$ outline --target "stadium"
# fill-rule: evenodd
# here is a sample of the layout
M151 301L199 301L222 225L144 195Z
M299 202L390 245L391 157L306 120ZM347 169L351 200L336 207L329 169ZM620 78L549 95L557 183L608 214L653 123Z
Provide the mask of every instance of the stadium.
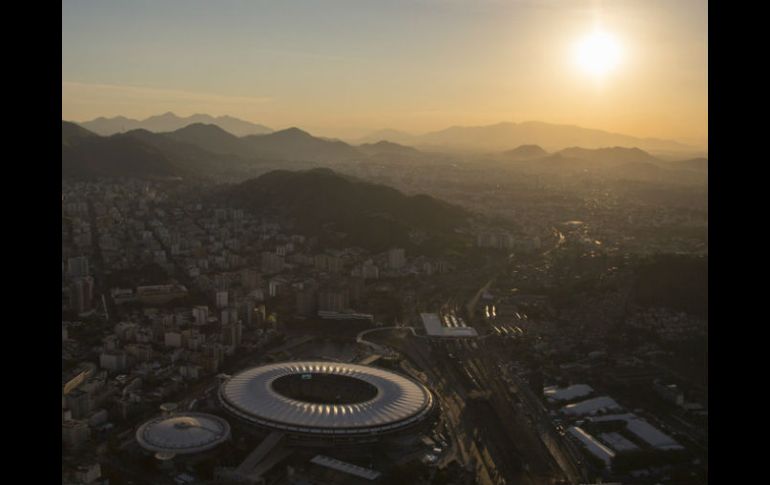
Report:
M170 459L179 454L194 454L209 450L221 444L230 438L230 426L225 420L216 416L204 413L186 412L178 414L166 414L147 421L136 430L136 438L141 447L151 452L155 452L158 459Z
M318 361L299 361L271 364L249 369L233 376L221 384L219 391L219 399L223 407L233 415L264 430L282 432L296 440L338 444L376 441L384 435L400 435L424 424L435 410L435 398L425 386L414 380L387 370L360 365Z

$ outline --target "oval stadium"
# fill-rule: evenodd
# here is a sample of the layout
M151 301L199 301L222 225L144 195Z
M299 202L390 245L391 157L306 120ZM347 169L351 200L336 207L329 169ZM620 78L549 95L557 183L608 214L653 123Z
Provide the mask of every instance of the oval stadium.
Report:
M334 442L368 440L381 435L400 432L417 426L430 416L435 406L434 397L424 385L412 379L384 369L353 364L317 361L297 361L271 364L248 369L233 376L223 383L218 391L221 405L229 412L264 429L283 432L304 439L327 439Z

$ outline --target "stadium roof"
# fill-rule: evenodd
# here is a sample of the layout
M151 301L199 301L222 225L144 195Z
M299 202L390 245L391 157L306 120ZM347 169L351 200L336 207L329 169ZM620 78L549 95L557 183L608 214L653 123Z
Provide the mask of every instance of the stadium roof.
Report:
M140 445L147 450L158 452L168 452L178 454L193 453L208 450L218 445L228 439L230 435L230 426L225 420L217 416L201 413L189 412L189 413L166 415L157 417L146 422L137 429L136 438Z
M235 375L222 385L219 392L220 400L226 409L244 419L273 429L318 434L356 434L382 432L399 429L422 420L433 407L433 397L427 388L414 380L386 370L361 365L318 361L278 363L252 368ZM287 385L306 396L319 391L311 389L315 381L327 383L344 393L347 387L357 388L358 395L365 395L371 388L371 393L361 400L353 402L292 397L276 389L281 388L289 376L294 380ZM329 376L340 377L339 382L329 380Z

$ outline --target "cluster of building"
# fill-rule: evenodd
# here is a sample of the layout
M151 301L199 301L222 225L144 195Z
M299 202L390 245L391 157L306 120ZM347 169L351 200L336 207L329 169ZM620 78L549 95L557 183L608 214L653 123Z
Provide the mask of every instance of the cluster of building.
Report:
M482 248L505 249L527 253L535 251L541 247L541 241L539 236L528 237L526 236L514 236L510 231L499 228L479 228L475 230L476 240L476 246Z
M599 467L605 468L608 474L629 473L635 469L668 462L672 459L665 454L682 452L685 448L673 438L636 414L627 411L611 397L597 394L592 387L585 384L574 384L563 388L552 386L544 388L544 395L552 410L552 414L560 429L575 441Z
M151 181L118 181L63 182L62 287L62 434L63 456L79 457L71 471L89 464L91 445L123 433L125 424L194 386L206 384L220 374L227 360L255 354L284 340L278 320L356 320L371 325L378 316L365 310L370 306L367 292L394 292L387 280L428 276L454 270L446 260L409 255L405 248L394 247L376 254L360 248L331 249L320 246L315 238L297 234L278 223L257 218L237 209L182 202ZM159 421L153 430L174 429L185 435L178 426Z
M708 326L706 321L693 315L682 312L673 311L665 308L646 308L635 313L629 317L626 321L629 326L645 330L651 332L664 341L674 342L688 340L695 338L705 338L708 333Z

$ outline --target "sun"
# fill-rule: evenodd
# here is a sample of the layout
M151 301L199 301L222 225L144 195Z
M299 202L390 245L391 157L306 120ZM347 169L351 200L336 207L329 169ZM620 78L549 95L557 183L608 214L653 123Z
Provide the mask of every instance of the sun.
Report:
M608 33L599 31L591 34L581 39L576 43L574 51L574 59L579 68L589 75L596 77L602 77L616 69L620 63L622 56L622 50L620 44L615 37Z

